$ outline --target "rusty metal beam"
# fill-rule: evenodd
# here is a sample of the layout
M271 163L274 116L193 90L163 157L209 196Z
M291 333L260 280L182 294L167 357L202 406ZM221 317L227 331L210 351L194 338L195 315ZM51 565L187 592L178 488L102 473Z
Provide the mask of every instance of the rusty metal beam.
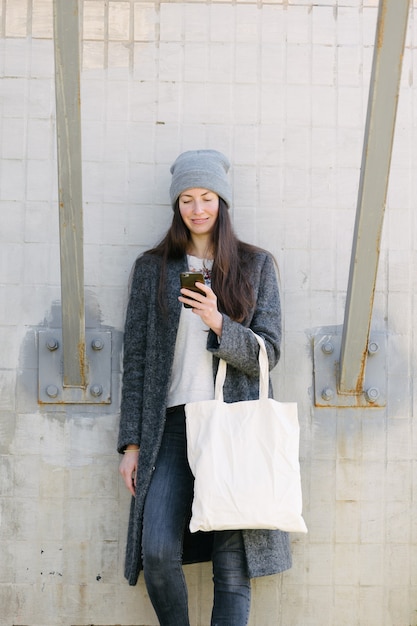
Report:
M391 158L403 56L410 0L380 0L373 61L365 134L353 244L339 364L338 392L342 394L361 394L363 389L374 295Z
M63 387L85 388L87 379L86 364L83 242L82 187L81 130L80 95L80 45L78 0L54 0L54 34L58 165L61 268L62 328L63 356Z

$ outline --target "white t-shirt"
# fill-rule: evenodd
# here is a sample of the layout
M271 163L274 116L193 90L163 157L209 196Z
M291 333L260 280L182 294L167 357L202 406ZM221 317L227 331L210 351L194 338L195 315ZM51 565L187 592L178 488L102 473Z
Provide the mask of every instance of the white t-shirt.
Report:
M180 405L196 401L214 399L214 387L212 365L212 354L206 349L208 328L197 314L182 306L176 340L173 365L168 396L168 407ZM212 260L201 259L187 254L189 271L202 271L206 285L211 285L211 276Z

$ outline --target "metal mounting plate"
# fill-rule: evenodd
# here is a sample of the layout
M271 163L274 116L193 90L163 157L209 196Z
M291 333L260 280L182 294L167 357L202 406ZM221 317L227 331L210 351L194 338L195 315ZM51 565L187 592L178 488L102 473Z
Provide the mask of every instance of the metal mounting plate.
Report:
M386 406L386 337L382 334L374 334L369 340L362 394L340 394L338 390L338 373L342 334L333 333L317 335L314 338L314 380L315 406L319 407L360 408L380 408Z
M111 404L111 331L104 331L86 330L86 360L87 384L86 388L74 387L63 387L63 362L62 329L50 329L38 331L38 400L40 404Z

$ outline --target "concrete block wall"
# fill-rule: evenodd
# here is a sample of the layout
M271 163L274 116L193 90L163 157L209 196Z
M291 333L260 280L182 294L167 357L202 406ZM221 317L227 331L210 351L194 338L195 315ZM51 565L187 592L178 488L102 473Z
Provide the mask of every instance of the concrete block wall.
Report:
M386 409L316 409L313 403L312 337L324 327L340 325L343 320L378 0L320 0L145 2L134 0L81 0L84 234L87 325L113 330L113 403L109 406L41 407L37 401L37 330L60 325L60 293L52 0L1 0L0 15L0 626L157 625L142 579L133 589L123 579L123 557L129 499L117 475L118 457L115 451L118 416L121 342L128 278L133 259L165 233L171 214L168 204L169 166L180 151L200 147L218 148L228 154L233 164L234 224L241 237L270 249L279 262L284 313L283 357L273 376L277 397L299 401L302 468L307 536L293 536L294 569L284 574L255 581L250 626L415 626L417 622L416 434L416 276L417 224L415 214L417 149L416 32L416 0L411 2L395 140L372 326L387 337ZM192 626L208 626L212 588L210 566L187 566Z

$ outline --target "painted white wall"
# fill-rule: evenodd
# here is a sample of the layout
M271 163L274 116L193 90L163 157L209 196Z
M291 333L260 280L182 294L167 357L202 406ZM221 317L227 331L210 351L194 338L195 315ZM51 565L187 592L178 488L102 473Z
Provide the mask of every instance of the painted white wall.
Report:
M141 578L137 588L129 588L122 575L129 498L118 477L116 443L120 376L120 350L128 276L134 258L166 232L172 212L168 204L169 166L181 150L205 147L221 149L231 158L234 190L233 220L240 237L272 250L280 265L285 328L282 359L273 376L277 396L298 401L302 433L301 457L308 536L293 536L294 567L287 574L256 580L250 626L413 626L417 625L416 414L417 222L415 215L417 148L417 1L412 2L405 54L395 140L372 327L387 336L386 409L316 409L312 403L313 369L311 338L321 327L341 324L343 320L378 0L286 0L271 2L154 2L85 0L81 2L83 31L82 97L86 299L89 324L114 330L113 403L110 407L40 407L37 402L37 328L59 325L60 284L51 0L3 0L0 4L0 152L0 625L61 626L157 624ZM193 626L208 626L211 600L211 571L209 565L186 567Z

